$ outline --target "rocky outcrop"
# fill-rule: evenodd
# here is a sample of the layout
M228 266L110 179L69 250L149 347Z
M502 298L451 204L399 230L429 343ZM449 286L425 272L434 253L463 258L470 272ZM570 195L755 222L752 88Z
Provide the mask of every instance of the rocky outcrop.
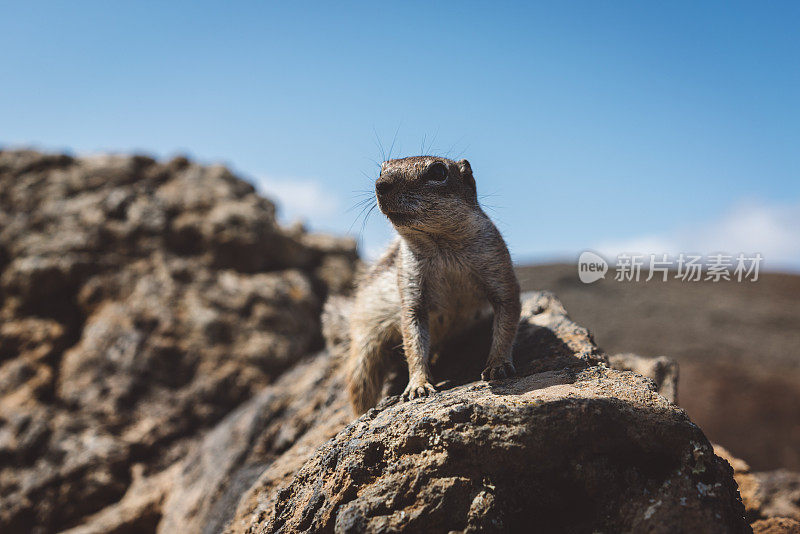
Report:
M730 463L734 470L734 477L738 485L747 516L753 523L753 527L756 532L800 532L800 473L783 470L760 472L752 472L747 462L735 457L726 449L719 445L715 445L715 453ZM790 527L796 530L784 530Z
M242 521L234 521L232 530L267 532L377 532L381 531L488 532L524 531L533 524L541 532L744 532L743 511L728 466L716 457L706 439L684 414L652 390L651 384L632 374L597 367L578 371L550 371L496 384L471 384L450 389L424 402L398 403L378 409L351 425L317 451L284 486L260 493L265 500Z
M668 276L666 281L660 280L619 281L612 275L591 284L580 283L575 264L543 264L518 268L518 275L523 289L549 289L556 293L576 320L594 332L600 346L610 354L629 352L645 355L666 355L680 364L680 404L713 442L724 444L746 459L758 472L783 468L800 472L800 368L797 348L800 342L800 275L762 270L756 283L702 281L688 284L679 277Z
M752 473L755 483L754 492L755 500L758 504L757 515L762 518L779 517L785 517L800 521L800 473L781 469L772 471Z
M779 517L777 518L771 518L754 522L752 526L754 534L796 534L800 532L800 523L796 520L788 518Z
M182 459L203 433L322 343L318 316L327 294L345 289L351 283L356 257L352 241L306 234L301 228L285 229L276 224L274 204L256 195L252 186L220 166L204 167L178 157L164 164L145 157L108 156L76 158L21 151L1 151L0 162L0 532L50 532L71 526L136 490L138 480L149 480ZM155 505L137 525L156 525L161 514Z
M679 370L678 363L674 360L663 356L652 358L643 357L632 353L623 353L609 356L609 364L615 369L632 371L653 380L660 394L674 403L678 404L678 390Z
M355 421L346 397L342 351L324 349L318 320L323 300L350 287L357 260L352 242L277 226L272 204L222 167L204 167L179 158L163 164L143 157L74 158L25 152L0 153L0 532L153 532L434 531L554 531L745 532L749 529L730 466L716 455L700 429L668 398L678 377L669 362L626 357L610 363L586 330L572 321L556 297L547 292L527 293L513 355L518 377L489 383L477 381L491 341L491 319L486 318L441 349L431 364L440 392L429 398L401 403L396 395L408 379L399 351L386 400Z
M657 393L655 383L634 373L609 369L587 331L572 322L553 294L527 294L514 356L520 377L494 383L474 382L488 350L490 324L487 320L443 350L433 365L443 391L428 399L404 403L393 395L354 423L345 395L343 362L336 352L322 352L298 365L222 421L181 463L162 507L158 531L235 532L354 531L490 531L525 530L533 521L543 529L580 532L593 528L615 531L746 531L743 509L728 464L715 456L709 442L681 410ZM108 514L100 514L76 532L101 532L107 526ZM141 493L155 498L127 495L120 508L159 497L144 485Z

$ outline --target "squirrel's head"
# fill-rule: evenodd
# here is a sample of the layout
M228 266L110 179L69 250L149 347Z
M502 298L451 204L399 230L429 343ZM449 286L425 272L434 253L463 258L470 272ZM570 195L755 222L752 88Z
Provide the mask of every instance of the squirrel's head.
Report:
M379 208L397 228L414 227L434 232L438 229L444 229L478 210L476 185L469 162L465 160L455 161L446 158L431 156L419 156L386 161L382 164L380 174L374 185Z

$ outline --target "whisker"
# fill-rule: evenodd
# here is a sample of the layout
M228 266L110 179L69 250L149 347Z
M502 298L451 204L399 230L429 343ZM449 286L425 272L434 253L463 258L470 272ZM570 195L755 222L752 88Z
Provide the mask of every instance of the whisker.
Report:
M377 201L370 209L367 213L363 220L361 229L359 233L359 237L361 237L362 236L366 226L367 221L369 217L373 211L377 206Z
M426 154L430 154L433 149L433 146L437 139L438 137L439 129L438 126L435 132L427 149L423 151Z
M395 142L396 142L400 127L401 127L402 123L397 127L389 150L389 158L387 159L391 159L394 146L395 146Z
M364 171L361 171L361 174L371 183L373 183L375 179L375 177L370 175Z
M360 208L362 208L370 204L372 200L372 199L368 198L357 202L351 207L346 210L346 214Z
M381 152L381 156L383 161L386 161L386 153L382 144L380 140L380 138L374 125L373 126L373 131L377 142L377 146Z
M369 214L377 205L377 200L370 208L370 203L366 203L361 209L359 213L353 221L348 229L347 233L349 234L358 220L359 220L366 210L370 210L366 213Z

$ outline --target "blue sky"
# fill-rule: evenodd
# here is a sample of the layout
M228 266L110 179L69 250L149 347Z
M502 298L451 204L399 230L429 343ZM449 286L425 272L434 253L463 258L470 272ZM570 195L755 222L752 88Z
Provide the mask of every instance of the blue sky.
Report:
M87 153L140 151L160 156L184 153L205 162L224 162L280 200L284 221L303 215L312 228L360 234L363 252L375 255L391 232L379 213L374 213L362 231L354 206L358 191L369 190L381 156L376 137L396 155L418 154L423 143L436 153L470 159L487 211L495 218L517 260L574 259L582 249L663 253L763 252L766 267L800 270L800 10L797 2L555 2L535 4L453 2L380 4L372 3L116 2L4 2L0 10L0 144Z

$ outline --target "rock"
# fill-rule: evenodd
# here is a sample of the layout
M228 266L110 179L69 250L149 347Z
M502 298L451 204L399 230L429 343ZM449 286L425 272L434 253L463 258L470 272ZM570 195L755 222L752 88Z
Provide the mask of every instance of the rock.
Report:
M715 454L729 463L734 470L735 475L742 473L742 474L750 473L750 467L748 463L741 459L736 457L726 448L718 444L714 444L714 450Z
M753 523L752 526L754 534L796 534L800 533L800 522L789 518L769 518L771 519L760 520Z
M754 501L758 504L757 511L758 516L766 518L775 517L787 517L800 521L800 473L781 469L767 472L757 472L752 474L755 482L752 492L755 496Z
M153 532L161 518L161 510L166 493L171 486L179 464L174 465L170 468L150 477L144 477L144 464L135 464L132 468L132 481L126 493L120 501L91 516L81 525L65 531L64 534L121 534L135 532Z
M589 530L747 532L747 526L730 467L716 456L700 430L676 406L657 394L653 383L633 373L608 369L586 330L573 323L552 293L526 294L523 317L513 356L521 377L493 383L474 383L488 348L488 331L480 325L445 349L434 364L434 377L456 385L427 399L403 403L395 396L387 399L312 453L303 433L290 449L269 465L242 497L227 532L320 531L502 531L534 528L576 532ZM341 423L341 407L346 404L340 375L334 372L316 386L327 393L335 416L319 419Z
M274 204L254 193L254 187L220 166L200 166L180 157L164 164L143 156L99 156L82 158L2 150L0 158L0 532L50 532L93 520L100 530L151 529L161 518L161 500L174 477L164 475L218 422L323 343L318 319L322 303L329 294L348 290L355 274L357 256L353 240L311 235L301 229L284 229L276 223ZM148 497L140 492L155 480L165 489ZM117 511L124 518L112 529Z
M497 383L463 385L422 401L384 405L352 424L316 452L285 485L262 492L263 479L255 486L261 500L254 510L232 524L232 531L372 532L381 531L519 531L531 526L544 531L746 532L744 514L729 467L716 457L701 431L638 376L598 367L577 371L551 371Z
M728 461L734 470L734 476L739 488L741 497L748 517L751 521L775 518L788 518L800 521L800 473L789 471L784 469L764 472L751 472L750 467L746 462L733 456L726 448L714 444L715 454Z
M255 481L266 472L277 478L291 474L319 445L332 437L353 418L349 405L341 390L344 379L342 363L325 352L301 363L221 422L185 460L164 507L164 516L157 530L164 533L184 531L203 532L219 532L232 518L241 497Z
M800 366L797 359L800 339L800 275L762 271L757 284L703 282L688 284L670 275L667 281L620 282L609 276L592 284L580 283L574 262L570 264L546 264L517 268L521 284L524 289L547 288L557 293L574 318L594 332L601 347L612 354L632 351L644 355L667 355L680 363L680 404L713 442L725 444L759 471L784 468L800 472Z
M717 456L727 461L734 471L734 477L739 487L740 495L748 518L751 522L756 519L765 517L761 513L762 502L758 493L759 485L755 477L750 471L750 466L744 461L736 457L724 447L718 444L714 444L714 451Z
M426 528L487 529L514 528L533 509L545 527L554 520L579 529L589 523L611 529L676 528L730 531L744 528L743 511L729 467L716 457L700 431L682 411L657 394L652 382L633 373L607 369L588 332L571 321L552 293L527 294L514 357L522 377L489 384L475 382L488 349L490 321L483 322L444 349L435 361L434 374L449 388L427 400L401 404L395 395L354 423L344 390L345 371L340 353L324 351L301 362L220 422L180 463L159 513L158 532L249 532L273 529L279 521L285 530L419 528L419 513L428 510ZM156 501L144 486L139 497L129 492L117 506ZM102 532L103 513L84 527ZM483 466L486 458L498 458L493 466ZM316 486L325 480L335 491Z
M491 383L477 381L491 342L491 316L485 315L432 358L432 369L441 391L429 398L402 404L396 394L406 383L402 352L396 351L386 399L355 422L345 395L344 331L328 333L335 346L324 350L318 314L329 295L344 304L358 266L354 242L277 225L273 205L223 167L197 165L182 157L163 163L141 156L68 157L0 150L0 496L0 532L201 532L417 530L496 531L550 527L565 531L736 532L748 530L730 466L717 456L699 428L649 380L634 372L612 369L587 330L572 321L556 297L548 292L527 293L513 356L519 376Z
M659 393L674 403L678 403L678 386L679 370L677 361L663 356L652 358L648 358L629 353L609 355L609 362L612 368L632 371L649 378L655 382Z

